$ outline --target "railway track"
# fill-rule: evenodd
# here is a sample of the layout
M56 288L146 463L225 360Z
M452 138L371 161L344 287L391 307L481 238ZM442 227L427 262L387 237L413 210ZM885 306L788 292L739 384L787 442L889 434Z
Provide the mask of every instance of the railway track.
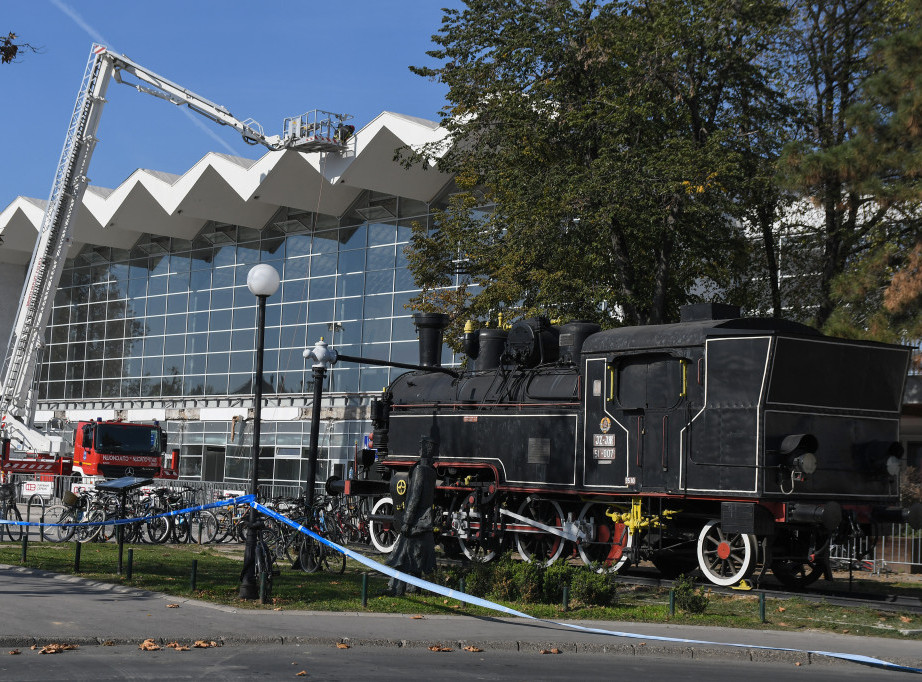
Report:
M847 584L842 588L837 587L844 582L825 583L829 588L793 590L785 589L770 578L755 586L750 591L718 586L706 582L701 585L716 594L737 595L743 594L758 595L763 593L768 597L779 599L795 598L847 607L867 607L887 611L922 613L922 594L913 596L903 594L875 592L862 589L859 585L850 590ZM614 577L618 583L630 585L641 585L670 589L674 581L658 578L654 569L647 570L640 567ZM922 593L922 583L919 591Z

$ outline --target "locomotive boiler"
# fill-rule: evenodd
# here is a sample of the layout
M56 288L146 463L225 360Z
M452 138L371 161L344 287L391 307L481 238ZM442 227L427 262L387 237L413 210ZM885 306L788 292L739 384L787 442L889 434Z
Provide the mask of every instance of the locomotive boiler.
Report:
M509 329L469 329L463 338L469 366L454 373L438 372L445 315L414 315L420 337L420 364L434 371L413 371L397 377L373 407L379 473L391 481L401 480L416 461L421 437L439 443L436 513L438 537L446 552L486 561L511 545L526 559L545 563L577 557L597 570L615 571L648 560L666 577L697 569L712 583L729 586L769 569L785 585L805 586L823 574L830 544L856 534L878 535L892 522L904 520L922 528L922 505L899 510L899 476L903 453L899 440L899 417L910 356L908 347L827 337L809 327L785 320L740 317L739 309L718 303L684 306L680 323L607 329L579 322L555 326L542 318L519 321Z

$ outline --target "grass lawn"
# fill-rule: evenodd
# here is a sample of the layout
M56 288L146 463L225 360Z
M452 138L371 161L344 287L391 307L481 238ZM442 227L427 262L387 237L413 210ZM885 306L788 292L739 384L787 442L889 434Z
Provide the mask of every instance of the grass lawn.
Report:
M429 614L464 613L492 616L496 613L429 593L409 595L397 598L380 596L386 585L386 578L369 571L367 608L362 606L362 578L366 568L350 560L343 575L305 573L281 562L281 575L274 579L270 604L239 600L238 592L243 546L217 545L133 545L132 579L127 578L128 545L124 551L122 576L118 574L118 547L111 543L88 543L81 547L80 575L91 579L222 604L231 604L239 608ZM760 621L759 596L749 594L727 595L712 593L705 614L687 614L678 609L670 616L668 589L626 585L619 586L616 604L606 607L587 607L572 601L565 612L562 605L507 603L503 604L539 618L678 623L762 629L810 629L869 636L883 636L922 640L922 614L881 611L874 608L848 608L798 599L766 599L766 623ZM74 574L75 543L32 543L28 547L26 566L66 574ZM883 585L862 579L854 589L866 592L872 587L922 596L922 583L902 583L895 579ZM0 564L22 565L20 543L0 543ZM192 561L197 561L195 590L191 587Z

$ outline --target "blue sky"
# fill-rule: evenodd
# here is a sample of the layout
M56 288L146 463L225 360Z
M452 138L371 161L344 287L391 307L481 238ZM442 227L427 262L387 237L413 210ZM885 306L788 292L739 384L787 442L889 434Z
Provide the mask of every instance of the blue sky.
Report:
M200 0L0 0L0 33L16 32L20 40L42 47L40 54L25 54L18 63L0 65L0 210L18 195L47 199L92 43L100 42L164 77L228 108L239 119L255 118L269 134L279 134L283 119L315 108L351 114L358 129L385 110L436 120L444 99L444 87L409 73L408 66L434 63L424 53L433 47L430 38L440 25L443 6L460 6L460 0L353 0L349 2L278 0L251 2ZM99 140L89 171L91 185L115 188L138 167L182 174L210 150L258 159L265 149L244 145L235 131L111 81L98 133Z

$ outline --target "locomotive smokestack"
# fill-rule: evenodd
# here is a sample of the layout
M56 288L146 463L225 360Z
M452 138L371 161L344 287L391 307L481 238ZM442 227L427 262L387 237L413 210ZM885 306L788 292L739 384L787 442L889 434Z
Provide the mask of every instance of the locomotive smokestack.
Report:
M441 367L441 353L444 329L448 326L450 319L447 315L440 313L413 313L413 319L419 338L419 364L424 367Z

